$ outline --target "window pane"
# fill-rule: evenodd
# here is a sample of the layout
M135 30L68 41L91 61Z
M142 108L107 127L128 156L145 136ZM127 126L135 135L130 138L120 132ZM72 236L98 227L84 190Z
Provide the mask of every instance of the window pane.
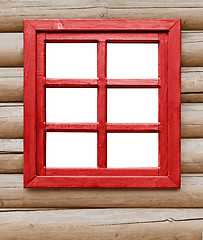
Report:
M107 43L107 77L111 79L135 79L158 78L158 43Z
M46 88L46 121L49 122L97 122L97 88Z
M46 43L46 77L49 78L97 78L97 43Z
M158 167L158 133L107 133L107 168L118 168L139 167Z
M158 123L158 89L152 88L154 89L134 88L116 88L114 89L110 88L107 92L107 118L108 122L117 123Z
M80 167L88 167L97 168L97 133L70 133L48 132L46 136L47 137L46 142L46 166L49 167L71 167L69 168L75 167L79 168Z

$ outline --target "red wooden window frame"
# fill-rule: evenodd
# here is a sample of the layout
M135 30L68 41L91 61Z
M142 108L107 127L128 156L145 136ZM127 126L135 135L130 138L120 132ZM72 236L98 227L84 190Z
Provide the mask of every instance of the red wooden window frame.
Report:
M93 188L97 187L106 188L180 188L180 182L180 67L181 53L180 20L24 20L24 27L24 186L31 188L46 188L50 187L67 188L75 188L80 187ZM158 79L124 79L106 79L106 46L107 42L157 42L159 46ZM45 75L45 55L47 42L96 42L98 47L97 70L98 79L52 79L47 79ZM107 169L107 132L154 132L159 133L159 168L141 168ZM97 132L98 145L97 152L97 160L98 168L93 169L47 168L45 162L46 146L46 132ZM159 124L125 124L107 123L107 89L115 87L141 88L159 88ZM46 123L45 116L45 97L46 89L51 87L90 87L97 88L97 123L70 124L66 123Z

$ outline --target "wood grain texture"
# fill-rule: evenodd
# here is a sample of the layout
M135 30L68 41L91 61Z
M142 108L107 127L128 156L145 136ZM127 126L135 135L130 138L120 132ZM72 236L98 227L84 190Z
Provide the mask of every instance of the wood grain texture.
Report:
M183 103L181 107L181 134L182 138L199 138L203 137L203 104L199 103L191 103L193 104L187 103Z
M203 140L201 139L182 139L181 142L181 172L184 173L203 173Z
M201 67L182 67L181 70L181 102L186 103L196 102L197 103L203 102L203 68Z
M23 175L19 174L0 174L0 208L22 208L47 207L63 208L67 207L72 208L78 207L83 208L93 207L92 208L122 207L148 207L146 208L157 207L161 208L164 207L168 208L181 207L203 207L203 191L201 191L203 179L203 175L199 174L186 175L182 174L182 185L181 189L163 189L159 190L145 189L23 189Z
M23 240L32 239L41 239L46 236L46 239L52 239L56 240L69 239L73 240L80 239L135 239L137 240L154 239L158 240L163 239L180 239L197 240L201 239L201 235L203 220L203 210L197 209L114 209L93 209L71 210L33 210L7 209L6 211L0 212L0 226L1 238L2 240L13 239L19 239Z
M19 102L23 101L23 68L19 67L20 68L2 68L4 67L0 68L0 102ZM187 102L203 102L203 67L182 67L181 70L182 71L181 76L181 94L182 92L181 98L182 102L186 103Z
M23 173L23 140L21 139L0 139L0 173ZM203 173L203 139L182 139L181 142L182 149L181 150L181 172L184 173Z
M23 34L21 33L0 33L0 67L14 67L23 66ZM187 67L203 67L203 31L183 31L182 34L182 66Z
M16 102L23 101L23 68L0 68L0 102Z
M23 171L23 140L21 139L0 139L0 173L22 173Z
M52 0L48 2L44 0L38 1L15 0L13 1L1 1L0 18L0 32L9 32L11 31L15 32L23 30L23 19L100 19L117 19L121 18L126 19L151 19L156 18L165 19L182 18L182 29L203 29L203 5L201 0L190 1L188 0L177 1L173 0L166 1L156 0L150 2L146 0L142 1L137 1L129 0L125 1L117 0L104 0L106 1L98 0L97 1L91 0L80 1L66 0L60 0L56 2Z
M23 110L22 103L1 103L0 106L0 138L23 138Z
M0 36L0 67L15 66L22 66L23 64L23 34L15 33L1 33Z
M0 138L23 138L23 104L21 103L0 103ZM184 138L203 138L203 105L200 103L183 103L182 106L182 110L181 114L182 120L181 125L182 133L181 137Z

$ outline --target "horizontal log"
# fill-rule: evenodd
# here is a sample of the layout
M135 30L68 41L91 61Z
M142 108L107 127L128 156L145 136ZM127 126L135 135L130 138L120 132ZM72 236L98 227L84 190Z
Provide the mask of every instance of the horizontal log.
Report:
M203 140L201 139L182 139L181 142L181 172L184 173L203 173Z
M23 139L0 139L0 154L18 154L23 153Z
M199 93L203 93L203 67L182 67L181 70L181 93L190 94L190 93L192 94Z
M0 68L0 102L19 102L23 101L23 68L18 67L20 68ZM182 93L181 98L182 102L186 103L187 102L203 102L203 68L199 67L182 67L181 72L182 70L181 77L181 91Z
M23 173L23 140L21 139L0 139L0 173ZM203 173L203 139L182 139L181 142L181 172L184 173Z
M21 139L0 139L0 173L22 173L23 171L23 140Z
M12 67L13 66L18 67L23 65L23 34L19 33L1 33L0 36L0 67L4 67L4 66L8 67Z
M181 37L181 65L185 67L202 67L203 65L203 55L202 57L203 51L203 33L202 31L198 31L188 32L184 31L186 32L182 32Z
M182 67L181 70L181 102L186 103L192 103L190 102L198 103L203 102L203 68L199 67Z
M0 17L0 32L8 32L12 31L15 32L23 30L23 19L51 19L49 18L56 19L60 18L65 19L113 19L117 18L130 19L159 19L171 19L182 18L182 29L203 29L203 21L202 17L203 13L203 5L201 0L190 1L188 0L177 1L173 0L167 1L156 0L148 2L147 0L141 1L126 0L128 1L114 0L115 1L108 0L104 1L100 0L95 1L93 0L78 1L68 0L60 0L56 2L54 1L49 1L41 0L41 2L18 0L10 2L6 1L1 2Z
M23 68L0 68L0 102L16 102L23 101Z
M190 175L188 174L182 175L182 184L181 189L163 189L159 190L145 189L23 189L23 175L19 174L0 174L0 207L5 208L39 208L43 207L48 208L52 207L59 208L90 208L125 207L146 207L171 208L188 207L192 208L199 207L203 207L203 191L201 191L203 178L203 175L194 174Z
M23 104L21 103L0 103L0 138L23 138ZM181 119L182 117L181 125L181 129L182 133L181 134L182 138L203 138L203 105L200 103L183 103L182 106Z
M32 239L38 240L46 236L47 239L62 240L69 239L73 240L80 239L134 239L138 240L153 239L159 240L168 239L172 239L197 240L201 239L202 226L203 222L203 209L93 209L71 210L44 210L30 211L16 209L12 209L5 212L0 212L0 226L1 238L2 240L13 239L19 239L23 240Z
M184 103L202 103L203 101L203 93L190 93L188 94L181 94L181 102Z
M22 103L9 103L11 104L5 103L6 104L1 103L0 106L0 138L23 138L23 107Z
M23 34L21 33L0 33L0 67L14 67L23 66ZM203 31L186 31L182 32L182 65L184 67L203 67Z
M23 173L23 154L0 154L0 173Z
M181 137L184 138L202 138L203 136L203 105L200 103L183 103L181 106Z

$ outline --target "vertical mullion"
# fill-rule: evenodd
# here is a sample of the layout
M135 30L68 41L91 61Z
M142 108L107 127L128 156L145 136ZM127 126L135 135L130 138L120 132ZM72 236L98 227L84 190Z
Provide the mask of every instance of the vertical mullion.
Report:
M36 84L37 90L37 175L41 176L45 175L45 160L46 148L46 144L45 125L45 109L46 105L45 100L45 90L46 90L44 86L45 84L45 33L38 33L37 36L37 80Z
M98 83L97 104L97 119L98 125L97 146L97 167L102 168L106 168L107 166L107 132L106 128L107 116L107 91L106 84L107 86L106 77L106 42L104 41L100 41L98 42L97 61L97 67Z
M168 173L168 37L167 33L160 33L159 36L159 53L158 57L159 61L158 65L158 69L160 81L159 96L159 120L160 124L159 141L159 175L162 176L166 176Z

